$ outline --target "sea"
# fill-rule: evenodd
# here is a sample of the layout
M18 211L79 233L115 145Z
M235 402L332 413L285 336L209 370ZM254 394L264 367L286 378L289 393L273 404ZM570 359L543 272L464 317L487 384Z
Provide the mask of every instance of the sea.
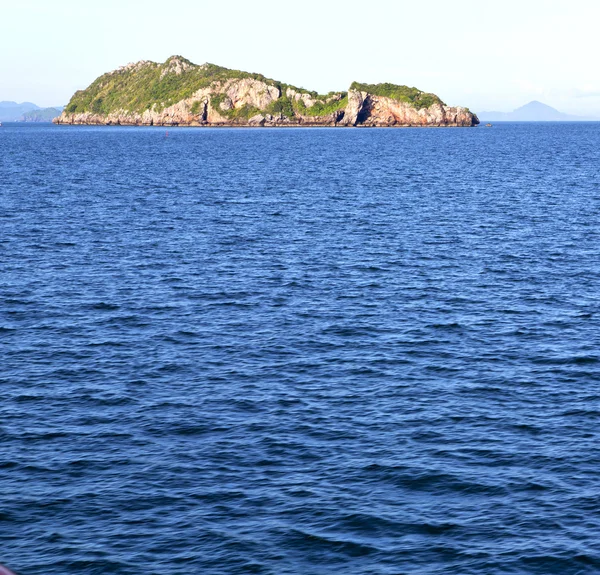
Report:
M6 124L0 130L0 562L21 575L552 575L600 574L600 123L501 123L465 129L279 129L84 127Z

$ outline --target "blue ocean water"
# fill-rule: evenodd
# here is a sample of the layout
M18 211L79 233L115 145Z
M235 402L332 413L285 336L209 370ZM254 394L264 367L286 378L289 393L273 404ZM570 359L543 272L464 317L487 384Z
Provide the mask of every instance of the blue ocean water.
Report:
M16 126L0 127L0 561L23 575L247 574L296 575L588 574L600 572L600 389L600 124L506 124L484 129L168 129Z

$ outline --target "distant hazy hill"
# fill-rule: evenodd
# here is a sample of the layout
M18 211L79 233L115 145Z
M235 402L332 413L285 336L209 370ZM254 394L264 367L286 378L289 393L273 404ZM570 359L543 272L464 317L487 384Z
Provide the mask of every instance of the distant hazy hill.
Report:
M11 101L0 101L0 121L11 122L19 121L22 115L31 111L40 109L38 106L30 102L24 102L19 104Z
M50 107L52 108L37 109L26 113L22 115L18 121L21 122L52 122L52 120L60 115L64 107Z
M33 103L29 102L18 103L10 101L0 101L0 122L50 122L56 117L60 115L65 106L59 106L47 108L42 108Z
M566 114L538 101L533 101L511 112L506 113L493 111L481 112L478 116L481 122L506 121L590 121L599 120L599 118L587 117Z

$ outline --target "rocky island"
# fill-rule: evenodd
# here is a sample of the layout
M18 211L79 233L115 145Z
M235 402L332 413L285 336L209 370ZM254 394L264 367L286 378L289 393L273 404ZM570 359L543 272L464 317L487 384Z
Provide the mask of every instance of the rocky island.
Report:
M445 126L461 127L478 125L479 121L466 107L449 107L435 95L414 88L386 83L373 85L354 82L347 92L333 92L323 95L267 78L262 75L233 70L210 64L196 65L181 56L173 56L163 64L147 61L133 63L101 76L86 89L75 93L61 115L52 121L57 124L109 125L210 126Z

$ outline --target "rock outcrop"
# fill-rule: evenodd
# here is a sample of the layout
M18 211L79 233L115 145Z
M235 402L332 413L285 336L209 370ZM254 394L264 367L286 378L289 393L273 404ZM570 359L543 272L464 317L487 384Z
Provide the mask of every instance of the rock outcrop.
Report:
M176 55L162 64L146 61L127 65L100 77L88 88L75 94L61 115L53 120L56 124L194 126L363 126L375 127L396 126L475 126L480 122L467 108L446 106L437 96L404 86L387 84L375 85L353 84L349 91L322 95L268 79L261 75L231 70L210 64L198 66Z
M365 108L365 103L369 93L351 89L348 94L348 104L344 111L344 115L340 123L346 126L355 126L358 124L359 116Z
M379 126L438 126L456 127L477 125L478 121L474 115L465 107L450 107L439 103L435 103L428 107L419 109L405 102L398 101L388 97L372 95L366 92L351 90L348 99L349 103L342 123L346 125Z

